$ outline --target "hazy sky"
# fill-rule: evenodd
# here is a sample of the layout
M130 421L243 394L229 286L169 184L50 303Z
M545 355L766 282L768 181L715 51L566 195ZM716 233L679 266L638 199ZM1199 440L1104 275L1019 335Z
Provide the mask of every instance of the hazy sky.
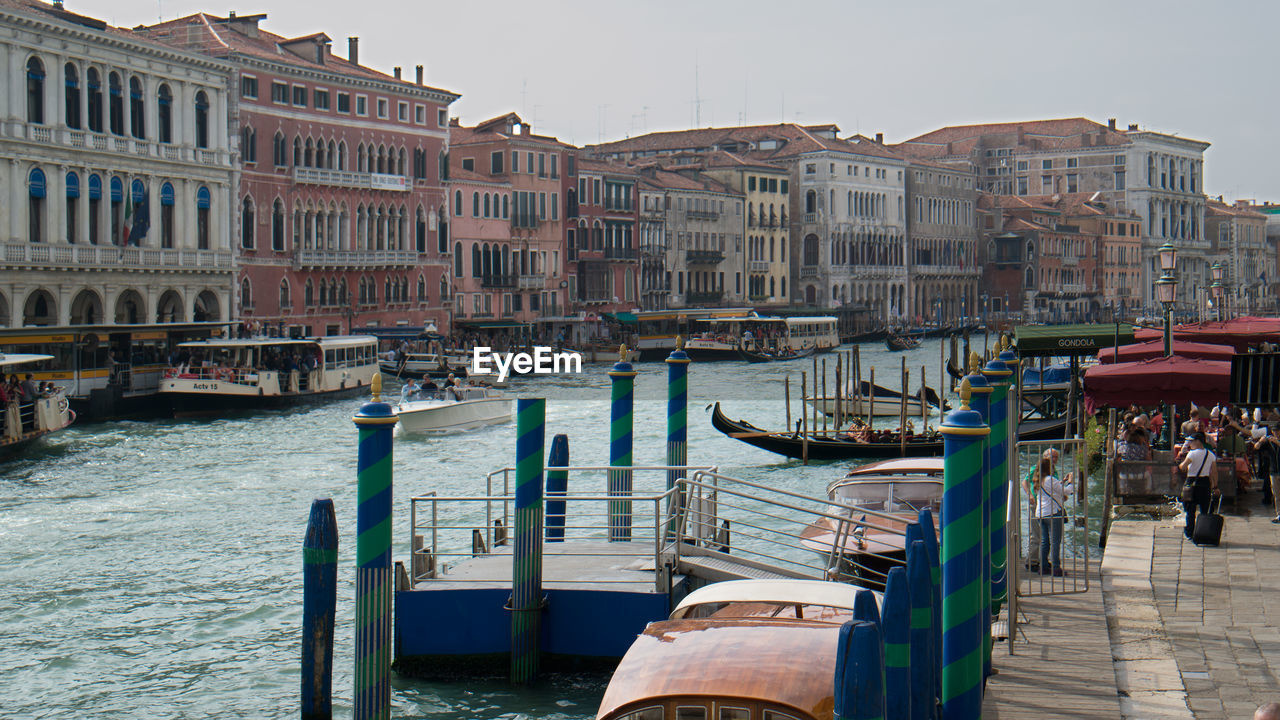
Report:
M1264 51L1280 16L1277 2L1097 1L1054 2L882 0L876 3L832 0L791 2L672 0L395 1L261 0L255 5L213 6L194 0L67 0L67 7L127 27L205 10L215 14L266 12L265 29L290 37L322 31L334 39L335 52L345 57L348 35L361 37L361 63L389 73L397 64L412 78L413 65L425 64L428 83L463 95L451 110L467 125L514 109L540 131L579 145L657 130L776 122L837 123L844 134L884 132L887 142L898 142L944 125L1083 116L1105 124L1107 119L1212 142L1206 154L1206 189L1212 195L1280 201L1280 133L1276 132L1275 59Z

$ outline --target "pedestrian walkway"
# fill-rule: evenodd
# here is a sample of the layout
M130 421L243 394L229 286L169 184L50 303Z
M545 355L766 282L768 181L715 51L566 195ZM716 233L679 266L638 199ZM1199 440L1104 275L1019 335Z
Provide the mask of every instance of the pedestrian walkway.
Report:
M1274 599L1280 598L1280 525L1271 524L1268 517L1227 516L1222 547L1198 547L1182 538L1182 521L1119 521L1112 525L1102 572L1103 590L1122 713L1125 718L1193 718L1197 720L1248 719L1258 705L1280 699L1280 607Z
M983 720L1009 720L1055 718L1118 718L1121 710L1113 672L1099 579L1095 565L1088 592L1023 598L1019 605L1021 620L1018 639L1010 656L1007 641L998 643L993 654L993 666L998 672L987 683L983 712Z

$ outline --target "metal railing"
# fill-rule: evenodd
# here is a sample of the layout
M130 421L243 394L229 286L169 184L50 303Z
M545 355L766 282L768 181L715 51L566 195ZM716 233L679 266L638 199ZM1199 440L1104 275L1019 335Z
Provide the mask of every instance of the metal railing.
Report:
M293 170L294 181L300 183L377 190L401 191L406 192L412 190L413 183L409 177L393 174L359 172L302 167L295 166Z
M299 268L304 267L365 268L417 265L419 258L417 251L385 250L297 250L294 257L294 266Z
M40 267L67 269L117 269L138 266L155 269L192 270L209 269L230 271L233 267L233 253L227 250L160 249L106 245L74 245L34 243L7 243L2 246L2 263L19 265L25 269Z
M724 253L718 250L687 250L687 263L691 265L720 264L725 258Z
M1008 536L1012 538L1007 555L1011 586L1015 577L1018 595L1029 596L1085 592L1089 589L1092 539L1090 532L1086 466L1088 456L1085 440L1070 440L1021 441L1016 444L1014 456L1016 481L1011 483L1007 517ZM1050 450L1057 450L1060 459L1052 465L1055 476L1064 482L1069 476L1073 480L1062 507L1058 508L1054 498L1046 495L1043 523L1035 503L1042 499L1033 484L1032 473L1043 454ZM1042 532L1044 525L1050 528L1049 543L1044 543ZM1051 565L1056 543L1059 563ZM1041 561L1042 555L1049 559L1051 567L1044 567ZM1060 532L1060 542L1053 542L1054 532ZM1026 547L1022 543L1023 537L1027 539Z

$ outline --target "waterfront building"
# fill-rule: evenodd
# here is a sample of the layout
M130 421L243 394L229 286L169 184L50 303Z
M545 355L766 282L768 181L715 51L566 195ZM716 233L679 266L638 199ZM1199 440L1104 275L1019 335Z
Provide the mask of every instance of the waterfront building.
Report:
M1224 298L1226 305L1224 312L1234 315L1247 315L1273 306L1268 291L1268 275L1274 278L1275 248L1267 240L1267 216L1244 201L1228 205L1221 196L1206 203L1205 228L1210 244L1210 262L1222 262L1226 264ZM1212 297L1211 286L1204 288L1207 297Z
M651 188L661 190L662 224L671 241L666 246L664 265L672 273L673 279L669 300L669 307L710 307L742 304L746 286L744 282L744 211L742 195L703 173L694 165L674 165L664 170L655 163L637 168L640 177L642 202L641 214L644 218L643 199ZM645 223L642 218L642 250L645 242L643 232Z
M1063 209L1065 223L1078 229L1097 252L1064 261L1077 263L1081 270L1080 277L1085 285L1083 296L1089 300L1087 320L1105 321L1133 318L1140 310L1140 293L1137 288L1141 275L1141 218L1134 212L1122 212L1114 205L1097 198L1092 194L1079 193L1061 196L1056 204Z
M788 304L787 288L790 283L790 236L791 190L790 175L786 168L762 162L747 160L737 155L721 151L712 151L701 156L705 174L718 180L741 195L746 204L746 213L740 217L735 216L741 227L737 232L744 238L743 253L744 291L747 302L755 307L782 308Z
M0 97L0 152L6 159L2 171L5 202L0 204L4 251L0 256L0 326L129 324L226 320L233 317L234 262L230 221L236 180L227 122L230 64L68 11L59 3L0 0L0 67L8 81Z
M568 268L571 287L576 287L576 293L571 293L571 306L575 311L592 314L613 313L634 309L638 302L638 262L634 241L637 225L637 176L634 170L623 165L580 157L577 161L577 187L573 193L576 213L570 218L576 225L576 234L567 236L575 241L568 244Z
M451 125L449 167L457 169L458 184L451 187L454 216L466 219L467 237L456 236L453 244L455 280L462 274L465 284L454 307L455 325L490 336L527 329L529 323L564 315L572 279L565 274L563 254L570 200L562 194L566 175L573 170L573 148L552 137L539 135L515 113L508 113L466 128L455 120Z
M332 334L381 328L435 326L447 331L451 305L447 288L450 260L443 170L448 143L448 107L459 95L425 85L421 65L413 82L361 66L358 55L358 38L349 38L347 59L332 54L330 38L321 32L288 39L259 27L265 14L221 17L200 13L137 30L145 35L228 62L235 69L230 113L238 121L233 131L241 172L233 213L239 256L237 313L244 321L304 334Z
M908 291L915 318L944 323L957 317L982 315L991 310L1004 311L1003 301L985 289L979 289L983 269L977 260L977 222L975 211L977 193L972 172L961 167L916 160L911 162L906 172Z
M1156 250L1167 241L1179 247L1179 302L1190 303L1209 282L1208 242L1204 233L1203 155L1210 143L1138 128L1137 123L1118 130L1114 118L1104 125L1082 118L943 127L892 147L907 156L972 169L976 174L981 191L1014 196L1096 193L1123 213L1136 212L1143 220L1141 276L1137 285L1143 307L1154 308L1153 283L1160 274Z
M666 195L663 187L656 183L643 179L639 186L638 233L639 239L640 287L640 309L648 311L669 308L672 287L667 262L668 246L666 232Z

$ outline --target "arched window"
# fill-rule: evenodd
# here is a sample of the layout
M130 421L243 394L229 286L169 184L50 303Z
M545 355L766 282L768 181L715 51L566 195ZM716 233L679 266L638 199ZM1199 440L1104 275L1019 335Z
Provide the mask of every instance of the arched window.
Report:
M310 138L306 138L305 147L302 165L305 167L315 167L315 148L313 140Z
M157 92L158 112L158 141L164 143L172 143L172 116L173 110L172 106L173 100L172 94L167 84L161 84Z
M242 161L246 163L256 162L256 130L250 126L244 126L241 132L241 153Z
M247 249L255 249L255 219L253 202L249 196L245 196L242 205L241 229L242 243L242 248Z
M483 218L489 218L491 213L491 196L489 193L485 193L483 197Z
M417 303L426 303L428 302L425 277L420 274L417 279L416 296Z
M441 275L440 282L440 295L442 304L449 299L449 286L447 278Z
M44 172L38 168L34 168L30 171L28 182L29 188L28 234L29 242L37 243L45 240L45 202L47 191L47 181Z
M463 217L463 194L461 190L455 190L454 214L455 217Z
M111 135L124 136L123 109L123 92L120 76L113 71L109 76L108 90L109 110L109 127Z
M103 132L103 98L101 78L99 72L91 67L87 72L87 84L88 116L87 120L88 128L91 132L99 133Z
M502 219L509 219L509 196L504 194L502 197Z
M284 208L281 200L277 198L274 203L272 214L272 251L283 251L285 248Z
M197 148L209 148L209 129L208 125L209 107L209 102L205 91L198 91L196 95L194 107L195 111L195 143Z
M463 266L464 262L461 243L455 243L454 248L454 276L460 278L464 276L464 270Z
M252 299L251 284L249 279L246 277L242 279L240 286L240 302L242 310L252 310L253 306Z
M197 189L196 196L196 229L197 249L205 250L210 249L210 222L211 194L207 187L202 186Z
M419 207L416 214L415 231L415 248L418 253L425 253L427 245L427 237L428 221L423 209Z
M282 132L278 131L273 138L273 165L277 167L284 167L287 163L286 141Z
M27 63L27 122L43 124L45 120L44 102L45 88L45 72L43 64L37 57L31 57Z
M289 308L292 306L290 294L290 287L287 278L282 278L279 287L279 305L281 309Z
M477 192L473 192L472 205L472 217L480 217L480 194Z
M805 265L810 266L819 264L819 238L813 234L809 234L804 238L803 261Z
M302 146L302 142L300 136L296 135L293 142L293 148L292 165L296 167L303 165Z
M473 243L471 249L472 260L471 263L472 277L477 278L481 277L482 273L482 265L480 244L476 243Z
M65 219L66 240L70 244L76 244L78 237L78 212L80 193L80 185L79 176L73 172L68 172L65 177L66 194Z
M141 81L134 75L129 80L130 126L131 135L136 138L141 139L145 138L144 100Z
M65 123L68 128L81 129L80 96L80 90L79 73L75 65L69 62L64 65L65 89Z
M175 195L173 185L166 181L161 187L160 198L160 247L165 248L173 248L175 235L174 214Z

